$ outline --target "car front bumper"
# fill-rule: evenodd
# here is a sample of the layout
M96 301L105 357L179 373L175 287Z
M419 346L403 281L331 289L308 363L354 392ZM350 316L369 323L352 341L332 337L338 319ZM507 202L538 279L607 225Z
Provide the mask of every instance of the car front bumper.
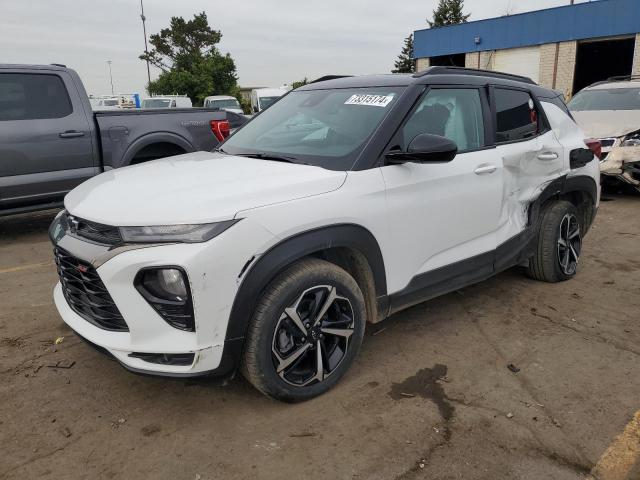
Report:
M233 375L241 353L243 338L226 338L230 313L239 284L239 274L248 257L242 254L249 246L231 235L221 235L205 243L143 244L110 247L89 242L57 227L55 219L49 233L55 248L62 250L79 263L90 266L99 277L126 324L124 331L111 331L93 322L86 312L80 312L76 306L72 308L60 282L54 288L55 305L61 317L80 337L107 353L131 371L162 376L188 377L205 375L227 377ZM178 266L186 272L190 288L196 331L185 331L175 328L166 322L134 286L135 277L143 268ZM259 234L254 229L253 236L241 230L249 227L248 222L234 226L242 238L255 239ZM234 251L240 255L220 255L219 251ZM167 361L179 357L179 362Z
M94 326L72 310L64 296L59 281L54 290L54 301L60 315L67 325L83 340L98 350L108 355L117 361L128 370L137 373L161 376L178 377L194 377L203 376L230 377L234 374L242 346L242 339L235 339L204 348L184 348L176 347L169 349L155 348L144 342L138 345L131 342L131 336L129 332L109 332ZM170 365L150 362L138 357L139 353L172 354L194 353L193 361L188 365Z
M610 177L614 177L620 181L632 185L640 191L640 147L623 147L615 146L609 149L603 150L606 156L600 163L600 169L602 174Z

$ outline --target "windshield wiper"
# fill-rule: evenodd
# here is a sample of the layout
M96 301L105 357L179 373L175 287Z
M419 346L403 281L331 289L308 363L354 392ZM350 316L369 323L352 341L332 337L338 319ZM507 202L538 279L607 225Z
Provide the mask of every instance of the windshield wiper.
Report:
M255 152L257 153L243 154L235 154L238 156L258 159L265 160L277 161L291 163L302 164L309 165L306 163L301 161L295 157L275 154L266 153L262 152Z

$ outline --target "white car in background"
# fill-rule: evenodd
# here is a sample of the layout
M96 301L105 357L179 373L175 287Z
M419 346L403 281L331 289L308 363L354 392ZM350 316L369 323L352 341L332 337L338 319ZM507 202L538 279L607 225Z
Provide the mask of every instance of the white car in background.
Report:
M141 109L154 109L177 108L192 108L192 102L190 98L185 95L169 95L167 96L155 96L143 99L141 105Z
M282 86L284 87L255 89L251 91L251 105L253 113L258 113L266 109L278 100L289 91L292 89L286 86Z
M569 102L568 107L579 126L584 130L587 135L600 140L602 148L600 168L604 178L615 179L631 185L640 191L640 77L628 77L626 78L615 78L595 84L582 90Z
M234 113L240 114L244 113L241 106L239 102L235 97L231 96L223 95L217 96L210 96L205 98L203 107L208 108L216 108Z

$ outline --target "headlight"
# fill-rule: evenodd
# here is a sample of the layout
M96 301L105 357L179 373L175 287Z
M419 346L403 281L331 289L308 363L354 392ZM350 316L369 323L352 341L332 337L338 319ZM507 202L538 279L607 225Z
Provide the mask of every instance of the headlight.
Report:
M640 131L638 131L630 134L624 137L622 142L621 145L623 147L636 147L640 146Z
M120 232L122 237L125 242L139 243L160 242L170 242L193 243L205 242L217 236L239 221L240 220L230 220L227 221L209 224L196 224L153 226L131 227L120 227Z

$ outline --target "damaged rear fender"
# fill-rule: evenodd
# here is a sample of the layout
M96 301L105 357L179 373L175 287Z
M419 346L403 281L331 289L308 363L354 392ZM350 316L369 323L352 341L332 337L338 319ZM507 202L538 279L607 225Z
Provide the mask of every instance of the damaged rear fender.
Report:
M585 175L578 175L574 176L563 176L548 183L542 188L539 195L531 204L529 208L529 226L536 225L538 221L542 207L551 200L564 199L568 200L576 206L581 214L582 218L582 224L586 233L594 220L597 209L598 201L598 186L596 182L592 177Z

